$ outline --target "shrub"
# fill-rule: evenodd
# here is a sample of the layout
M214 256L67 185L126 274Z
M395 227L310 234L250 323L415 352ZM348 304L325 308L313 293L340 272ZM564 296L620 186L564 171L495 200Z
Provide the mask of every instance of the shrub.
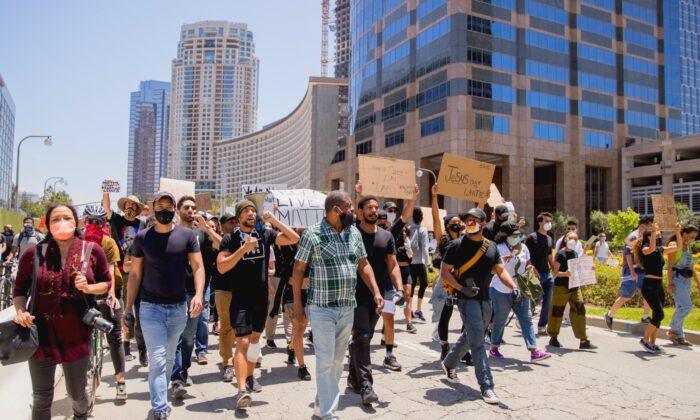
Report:
M636 229L639 223L639 215L630 208L628 208L625 212L618 210L617 213L609 213L608 216L609 228L610 232L613 236L611 243L611 247L618 249L623 247L625 239L634 229Z
M568 220L572 220L578 223L576 216L565 214L559 211L555 211L553 214L552 229L553 235L554 233L554 238L558 238L562 236L566 233L566 228Z
M591 230L592 230L593 234L597 234L601 232L606 232L606 233L610 230L610 226L608 218L610 215L598 210L595 210L591 212L589 217Z

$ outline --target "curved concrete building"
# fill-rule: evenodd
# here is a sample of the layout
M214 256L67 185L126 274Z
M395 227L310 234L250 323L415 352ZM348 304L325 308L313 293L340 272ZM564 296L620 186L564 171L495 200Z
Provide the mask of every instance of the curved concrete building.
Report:
M241 186L255 184L285 184L290 189L304 188L319 189L323 183L324 171L331 161L338 147L338 131L344 120L343 112L347 104L347 79L311 77L304 97L296 108L287 116L273 123L266 125L262 130L246 135L219 142L215 147L215 153L217 157L216 172L222 178L218 181L221 189L215 193L238 200L242 197Z

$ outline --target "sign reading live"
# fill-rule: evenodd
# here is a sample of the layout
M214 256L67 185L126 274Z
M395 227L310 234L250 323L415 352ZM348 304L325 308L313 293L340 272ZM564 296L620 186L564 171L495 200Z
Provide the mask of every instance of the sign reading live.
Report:
M674 197L669 195L651 195L654 217L654 222L657 223L661 231L675 231L678 221Z
M210 193L206 193L202 194L197 194L195 195L195 199L196 205L198 210L205 211L211 210L212 206L212 202L211 195Z
M359 178L363 184L362 191L363 195L376 195L382 197L386 197L400 199L413 199L413 195L415 186L415 162L407 160L359 155Z
M187 195L191 196L195 196L195 182L191 181L180 180L167 178L160 178L160 186L159 191L165 191L169 192L175 196L176 200L179 200L180 197Z
M281 222L291 227L305 228L313 225L321 221L325 215L325 208L324 206L326 195L314 190L306 189L297 189L293 190L273 190L269 192L265 200L264 206L264 210L272 212Z
M486 203L495 169L495 165L453 155L445 153L443 156L438 178L438 186L440 194L457 198L481 204Z

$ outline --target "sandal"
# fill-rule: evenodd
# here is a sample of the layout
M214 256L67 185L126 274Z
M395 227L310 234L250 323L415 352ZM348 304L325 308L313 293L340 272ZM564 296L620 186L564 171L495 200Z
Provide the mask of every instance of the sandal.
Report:
M678 337L677 333L673 330L669 330L667 334L669 338L669 340L673 343L671 344L677 345L681 344L681 339L685 340L684 339L683 337Z
M691 343L684 338L686 337L677 337L677 344L687 346L692 346L692 343Z

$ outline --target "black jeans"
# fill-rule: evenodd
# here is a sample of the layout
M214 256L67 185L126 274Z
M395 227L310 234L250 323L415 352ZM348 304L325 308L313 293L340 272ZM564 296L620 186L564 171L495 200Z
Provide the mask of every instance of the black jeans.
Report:
M444 307L441 314L438 325L438 332L439 338L441 342L447 342L448 340L449 323L453 313L454 305L445 303Z
M125 355L123 343L122 329L123 307L121 305L119 309L113 310L106 304L99 305L99 309L104 319L112 323L113 327L112 331L107 335L107 339L110 351L110 355L115 370L115 374L123 373L125 370Z
M649 305L652 310L652 315L650 323L656 327L659 328L664 317L665 316L663 308L663 304L665 299L665 293L663 287L662 280L658 279L654 279L646 277L644 280L642 287L642 295Z
M371 369L370 350L370 344L379 316L376 312L376 306L373 302L358 302L357 306L354 311L354 318L352 330L352 338L349 347L349 370L348 381L360 390L373 385L373 378Z
M28 361L33 393L32 420L51 420L51 408L54 396L54 386L56 363L51 360L38 361L32 358ZM68 395L72 400L73 415L77 417L86 417L89 405L86 392L87 378L87 373L89 358L84 358L74 362L62 363L62 368Z
M412 290L411 297L413 297L417 285L419 286L418 295L418 299L423 299L426 290L428 285L427 270L425 264L411 264L410 269L411 277L413 278L414 286Z

